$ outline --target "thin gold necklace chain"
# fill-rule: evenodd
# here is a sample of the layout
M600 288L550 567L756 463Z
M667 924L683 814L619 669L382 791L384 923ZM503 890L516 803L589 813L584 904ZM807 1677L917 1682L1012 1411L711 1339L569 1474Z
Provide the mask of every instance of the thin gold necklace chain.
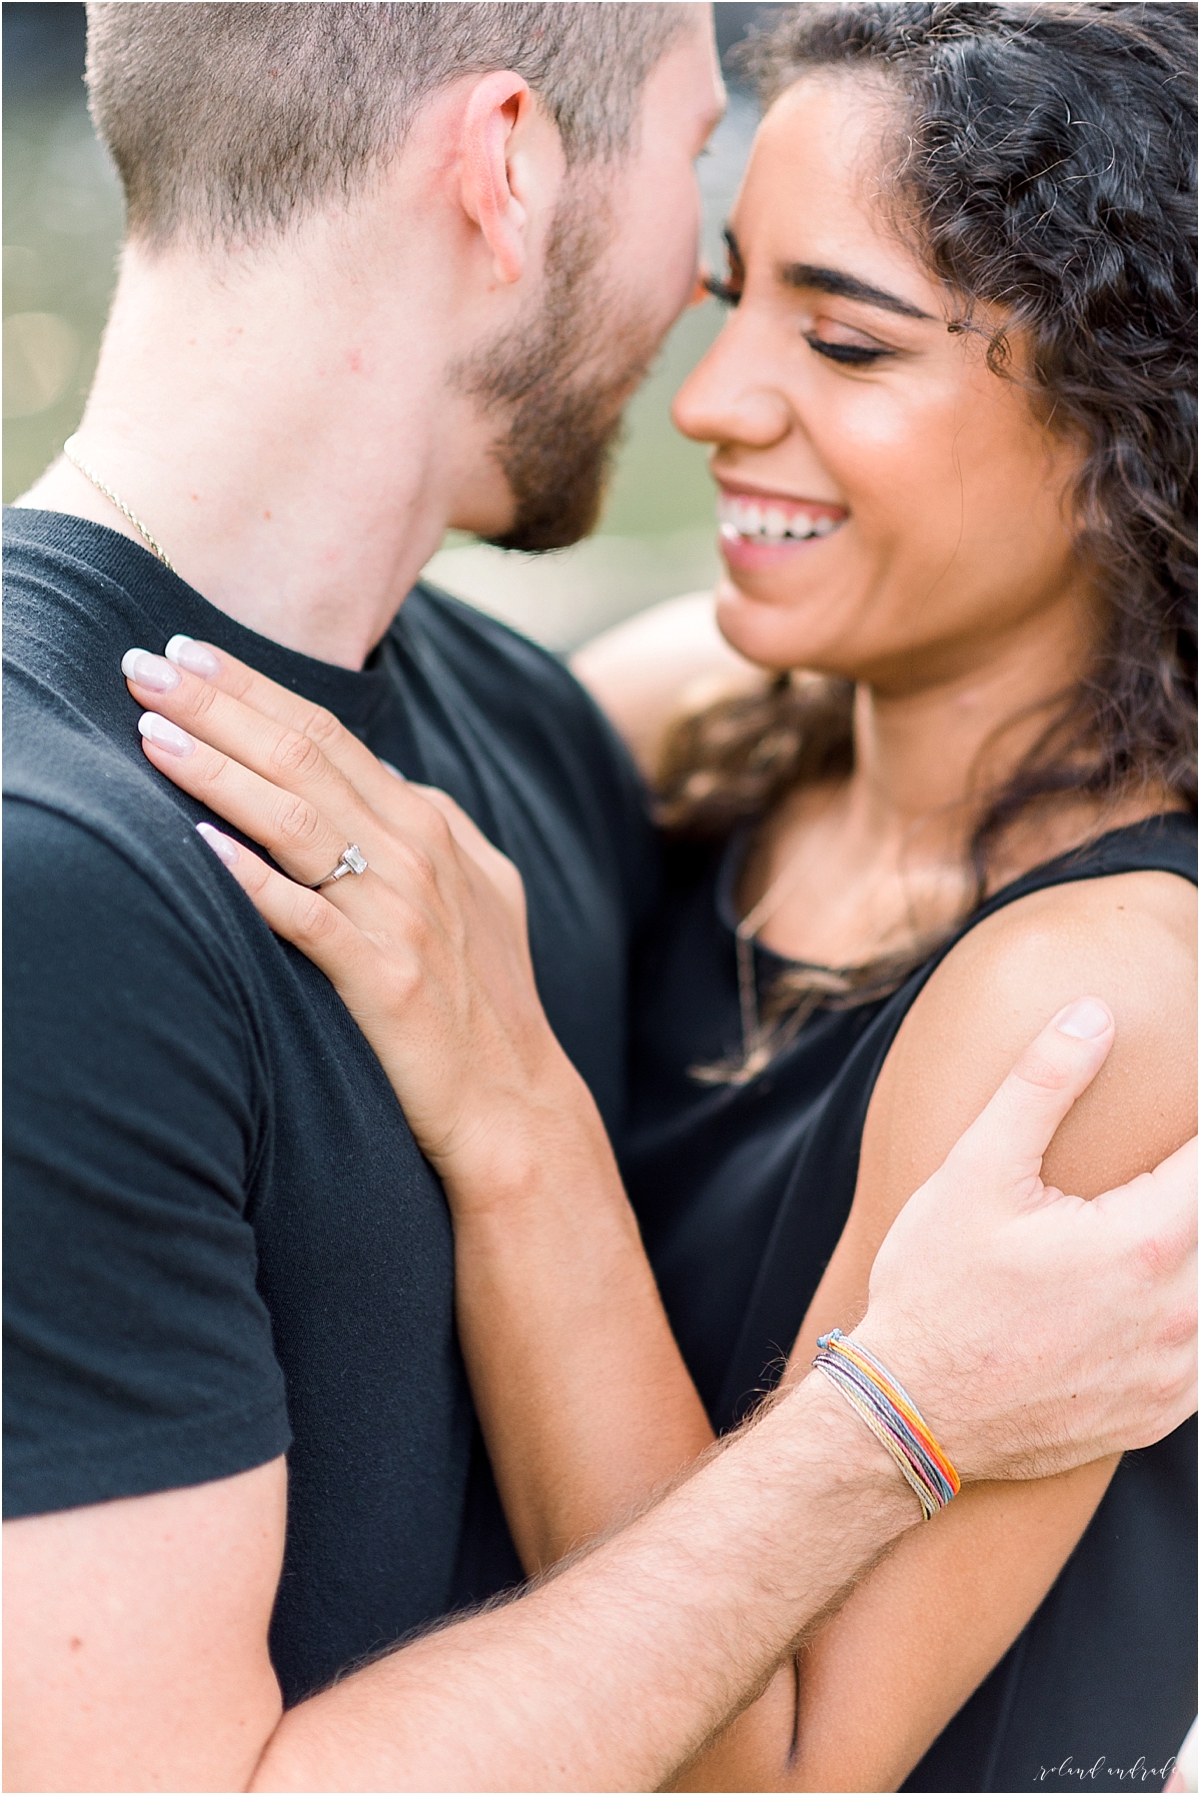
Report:
M780 871L736 927L735 940L740 1018L743 1042L743 1068L748 1074L756 1049L761 1047L761 1022L755 949L760 930L775 914L790 895L803 869L802 840L788 857Z
M735 931L735 943L743 1053L743 1075L749 1076L754 1052L760 1044L761 1022L758 999L755 941L760 930L788 896L801 868L803 844L798 844L780 871L756 903L739 922Z
M739 923L737 933L751 941L781 906L802 870L801 851L804 844L799 842L779 873L757 902Z
M801 868L801 842L757 902L735 928L735 940L740 1018L743 1044L743 1072L749 1077L756 1050L761 1049L762 1028L758 996L758 983L755 953L757 938L761 930L791 893ZM916 923L910 912L910 923L916 936Z
M801 847L799 843L779 873L756 903L738 923L735 933L739 1004L743 1052L743 1074L749 1074L753 1052L760 1044L761 1020L759 1007L755 941L760 930L788 896L802 866Z
M172 572L176 571L163 549L140 520L121 499L79 455L74 447L76 436L72 435L63 445L63 454L122 514L136 529L155 556Z

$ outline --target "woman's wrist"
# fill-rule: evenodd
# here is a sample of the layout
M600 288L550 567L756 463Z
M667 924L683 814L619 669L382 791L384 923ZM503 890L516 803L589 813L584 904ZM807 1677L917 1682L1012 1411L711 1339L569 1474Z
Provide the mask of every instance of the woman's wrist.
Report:
M610 1143L590 1090L554 1041L519 1089L511 1088L484 1096L451 1150L431 1158L443 1181L456 1223L495 1214L509 1222L523 1206L534 1205L541 1211L549 1192L598 1183L621 1185Z

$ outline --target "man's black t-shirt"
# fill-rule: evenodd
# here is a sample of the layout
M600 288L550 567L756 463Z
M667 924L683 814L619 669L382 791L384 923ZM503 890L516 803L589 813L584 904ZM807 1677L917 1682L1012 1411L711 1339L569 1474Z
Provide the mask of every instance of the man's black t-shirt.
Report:
M270 931L193 827L205 813L144 760L119 661L131 645L158 650L177 631L212 642L329 709L406 775L448 790L519 867L526 883L534 964L549 1019L616 1133L621 1127L629 938L654 891L654 848L635 774L597 710L553 657L459 603L418 585L362 673L339 669L276 646L235 624L133 542L106 528L55 513L6 512L6 1451L5 1514L26 1515L223 1478L289 1452L289 1532L271 1648L288 1702L453 1604L475 1424L453 1327L452 1236L444 1197L373 1054L324 976ZM467 1580L487 1594L487 1568Z

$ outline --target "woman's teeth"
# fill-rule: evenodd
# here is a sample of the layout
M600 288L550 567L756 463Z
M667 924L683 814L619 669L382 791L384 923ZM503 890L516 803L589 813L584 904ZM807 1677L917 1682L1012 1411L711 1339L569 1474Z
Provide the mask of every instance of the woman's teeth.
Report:
M718 499L717 512L721 535L728 537L755 537L767 541L800 540L815 536L824 537L840 527L841 520L826 515L814 516L802 510L785 511L781 508L726 494Z

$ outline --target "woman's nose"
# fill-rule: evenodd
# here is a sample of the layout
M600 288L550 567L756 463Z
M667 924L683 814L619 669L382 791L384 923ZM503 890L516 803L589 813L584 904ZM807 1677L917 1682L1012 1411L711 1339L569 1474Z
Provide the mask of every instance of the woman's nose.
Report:
M683 435L698 441L713 443L739 443L758 448L770 447L786 435L791 425L791 411L782 393L773 385L768 373L759 374L735 318L728 322L718 339L683 384L672 405L672 420Z

